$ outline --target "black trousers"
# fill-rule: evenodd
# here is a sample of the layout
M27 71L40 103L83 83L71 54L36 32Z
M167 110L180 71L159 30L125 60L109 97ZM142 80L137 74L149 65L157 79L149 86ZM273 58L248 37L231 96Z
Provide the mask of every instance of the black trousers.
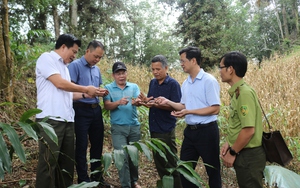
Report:
M102 116L102 110L100 106L93 107L85 105L74 105L75 115L75 126L76 144L75 149L76 169L78 176L78 183L84 182L95 181L99 181L101 177L101 173L95 173L90 177L88 173L87 156L88 141L90 141L90 159L96 159L100 160L102 155L103 145L104 130L104 126ZM90 171L92 172L96 170L101 170L101 162L94 162L90 165L91 167Z
M222 186L220 168L220 160L219 155L220 151L219 142L220 139L218 126L216 121L208 126L199 127L196 129L192 129L187 126L184 131L184 138L181 149L180 159L184 161L198 161L199 157L201 157L204 163L213 166L214 168L205 165L206 171L209 177L209 188L221 188ZM189 181L181 175L181 180L183 188L197 188L197 186ZM197 164L198 163L193 163L194 170Z
M166 149L166 157L168 161L167 163L161 156L160 156L158 152L153 152L153 157L156 167L158 173L161 179L166 175L170 175L170 174L167 169L168 168L176 168L178 159L174 158ZM176 155L177 155L177 151L176 144L175 139L176 141L175 134L175 127L171 132L165 133L159 133L151 132L151 138L155 138L159 139L164 142L169 146L171 151ZM172 175L174 179L174 188L182 188L181 183L180 176L178 172L176 170Z

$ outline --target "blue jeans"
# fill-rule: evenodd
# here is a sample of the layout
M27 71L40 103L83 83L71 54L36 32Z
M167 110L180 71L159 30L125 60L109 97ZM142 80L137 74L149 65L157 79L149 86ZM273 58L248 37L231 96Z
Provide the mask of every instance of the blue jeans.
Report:
M127 145L131 142L136 142L140 140L140 126L127 126L111 125L111 130L113 145L114 149L119 150L123 149L123 146ZM129 160L128 154L125 154L125 160L121 170L118 171L121 184L122 188L131 188L131 187L138 179L138 166L134 166L134 165L130 159Z
M222 186L221 179L219 151L220 153L219 140L219 130L216 121L214 124L193 130L188 127L185 128L184 133L184 139L182 145L180 157L181 161L198 161L199 157L201 157L204 163L213 166L214 168L205 165L206 171L209 178L209 188L221 188ZM181 175L181 180L183 188L197 188L197 186L189 181ZM198 163L193 163L194 170L197 164Z
M100 172L92 175L90 178L88 174L87 155L88 141L90 141L90 159L96 159L100 160L102 155L103 146L104 128L102 116L102 111L100 105L95 108L74 105L75 115L75 123L76 145L75 153L76 165L76 169L78 176L78 183L85 182L95 181L99 181L102 176ZM101 162L94 162L90 164L91 168L91 172L97 170L101 170Z

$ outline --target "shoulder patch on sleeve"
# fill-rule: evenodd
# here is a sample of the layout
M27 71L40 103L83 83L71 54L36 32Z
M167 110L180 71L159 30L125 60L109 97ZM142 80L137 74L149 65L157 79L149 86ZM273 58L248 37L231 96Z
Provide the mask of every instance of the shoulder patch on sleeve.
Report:
M240 107L240 111L243 116L246 116L248 113L248 106L247 105L243 105Z

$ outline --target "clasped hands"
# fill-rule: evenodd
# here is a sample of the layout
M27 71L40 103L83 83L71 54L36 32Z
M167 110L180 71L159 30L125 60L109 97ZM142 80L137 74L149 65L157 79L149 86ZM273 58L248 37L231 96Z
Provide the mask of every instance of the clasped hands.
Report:
M96 96L104 97L109 94L109 91L106 89L98 87L91 86L87 86L87 90L86 94L89 95L86 97L91 98L92 98Z
M140 104L149 108L154 107L164 106L169 105L170 100L164 97L159 97L155 98L152 96L147 98L143 93L140 93L140 94L137 99L138 99ZM187 110L185 109L183 109L179 111L172 111L171 114L172 116L180 118L184 117L187 113Z

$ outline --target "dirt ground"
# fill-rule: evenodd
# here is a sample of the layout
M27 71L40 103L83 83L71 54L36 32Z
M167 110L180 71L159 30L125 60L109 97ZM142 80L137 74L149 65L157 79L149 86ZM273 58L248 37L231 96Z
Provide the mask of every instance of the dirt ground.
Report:
M11 174L6 174L4 181L0 181L0 188L34 188L38 155L38 147L37 142L31 140L24 143L24 147L26 151L27 158L27 162L24 164L17 159L13 159L13 170ZM142 188L156 188L156 182L159 178L153 161L149 161L143 154L140 155L139 172L139 181L138 181ZM234 171L233 169L222 168L222 180L224 188L231 188L238 187L236 183ZM112 164L104 178L113 188L121 188L116 167ZM112 150L111 140L109 134L105 134L107 135L104 140L104 147L103 152L111 152ZM196 171L200 174L203 180L207 182L207 177L205 171L204 165L203 166L200 160L198 167L197 165ZM76 184L77 176L75 171L74 185Z

